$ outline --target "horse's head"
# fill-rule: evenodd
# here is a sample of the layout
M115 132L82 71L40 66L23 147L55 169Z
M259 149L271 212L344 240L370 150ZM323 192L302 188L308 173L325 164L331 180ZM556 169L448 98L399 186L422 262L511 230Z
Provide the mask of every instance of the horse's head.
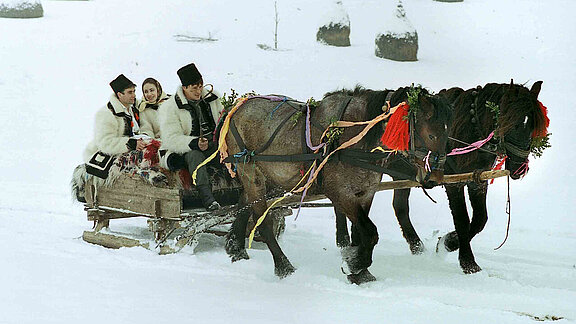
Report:
M407 150L412 163L416 168L416 180L425 188L430 188L438 184L443 180L444 170L444 164L446 160L446 148L451 110L449 104L444 98L437 95L431 95L427 90L420 87L413 87L400 89L396 98L397 101L406 101L410 107L406 117L409 124L410 137Z
M503 147L507 156L506 163L506 169L510 171L512 179L518 179L524 176L528 170L528 157L530 153L532 141L534 137L546 136L547 119L545 110L538 101L537 97L541 89L542 81L537 81L529 91L525 86L510 84L499 102L499 107L498 128L496 132L497 136L502 139Z
M417 102L417 108L413 117L415 117L413 122L414 134L412 139L414 143L414 156L417 167L417 173L416 180L422 184L425 188L430 188L438 184L443 180L444 172L444 164L446 161L446 147L448 136L448 127L450 120L450 108L448 102L438 95L431 95L424 88L418 93Z

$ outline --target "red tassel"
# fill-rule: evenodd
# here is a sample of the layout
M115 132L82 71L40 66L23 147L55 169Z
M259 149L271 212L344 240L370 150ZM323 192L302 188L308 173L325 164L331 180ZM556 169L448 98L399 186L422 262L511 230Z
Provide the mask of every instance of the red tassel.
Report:
M495 162L495 164L492 169L493 170L501 170L503 165L504 165L505 161L507 160L508 156L503 156L505 157L498 157ZM490 184L493 184L494 180L495 179L490 179L492 180L488 183Z
M548 133L547 128L549 127L549 123L550 121L547 115L547 108L539 101L538 100L539 107L545 119L545 123L544 127L539 129L535 129L532 134L532 138L539 137L545 137Z
M149 161L150 161L150 165L154 166L155 165L159 163L158 152L158 150L161 144L159 140L152 139L150 143L148 144L147 145L144 151L144 160Z
M384 133L381 138L382 145L390 149L404 151L408 150L408 146L410 137L408 116L409 106L407 103L402 103L392 115L389 120Z

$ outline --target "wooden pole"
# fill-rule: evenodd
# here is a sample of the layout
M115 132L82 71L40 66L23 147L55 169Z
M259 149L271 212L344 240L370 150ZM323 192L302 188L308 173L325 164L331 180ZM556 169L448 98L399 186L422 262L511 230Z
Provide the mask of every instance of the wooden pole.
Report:
M387 181L379 183L376 191L380 191L398 189L405 189L422 186L417 182L409 180L398 180L396 181ZM443 181L438 185L452 184L457 183L474 181L474 172L459 174L451 175L445 175ZM508 176L510 172L507 170L495 170L493 171L485 171L479 174L479 181L485 181L491 179ZM299 203L301 199L301 195L296 195L285 198L281 203L280 201L279 206L283 206L290 205L294 203ZM319 195L308 195L304 198L304 202L309 202L324 199L327 197L319 193ZM274 199L267 200L268 206L278 198Z
M420 183L414 181L408 180L400 180L396 181L381 182L378 186L377 191L380 191L394 189L405 189L415 187L421 187ZM450 184L474 181L474 173L468 173L449 175L445 175L443 180L440 185ZM491 179L507 176L511 173L507 170L496 170L492 171L485 171L479 174L479 181L485 181Z

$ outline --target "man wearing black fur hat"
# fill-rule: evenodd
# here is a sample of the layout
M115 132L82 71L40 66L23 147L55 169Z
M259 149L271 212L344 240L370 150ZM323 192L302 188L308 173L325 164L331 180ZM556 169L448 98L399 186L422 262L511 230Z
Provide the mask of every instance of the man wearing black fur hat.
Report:
M134 107L136 97L135 90L136 85L122 74L109 83L114 92L110 97L108 103L97 112L95 118L94 137L93 141L89 143L84 153L84 158L85 162L89 162L97 152L112 156L127 152L131 150L142 150L145 146L144 142L140 139L132 138L139 133L139 117L138 110Z
M218 146L212 140L219 117L223 107L214 91L205 88L202 76L193 63L180 68L177 72L182 85L177 88L175 95L163 103L159 109L159 118L162 141L161 156L161 165L174 171L186 167L191 175L199 164L203 162ZM209 212L220 208L219 203L214 199L206 167L204 166L197 171L196 186L203 203Z

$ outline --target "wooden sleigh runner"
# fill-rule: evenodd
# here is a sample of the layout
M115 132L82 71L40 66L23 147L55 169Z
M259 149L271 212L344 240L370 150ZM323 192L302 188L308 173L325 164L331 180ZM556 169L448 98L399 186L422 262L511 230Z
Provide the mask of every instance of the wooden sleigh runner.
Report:
M198 193L193 189L186 190L173 186L153 186L139 176L125 173L121 175L110 186L98 186L92 178L87 179L84 187L85 205L88 220L94 223L93 230L83 232L83 241L110 248L133 247L139 246L163 254L175 253L187 246L196 246L200 234L209 233L223 235L227 232L223 224L231 224L240 208L237 202L242 189L237 182L213 184L213 191L217 200L228 202L220 210L208 212L202 207L188 207ZM331 207L330 203L314 202L326 198L324 195L307 195L301 204L301 195L290 195L272 208L267 217L273 217L275 235L279 236L285 228L285 217L291 215L293 208L305 207ZM442 184L449 184L473 181L483 181L509 175L509 171L499 170L451 175L445 175ZM142 217L147 219L148 229L137 233L122 233L109 230L110 220L122 219ZM377 191L411 188L421 186L418 182L407 180L380 182ZM268 198L268 206L278 198ZM248 234L255 224L248 227Z
M94 228L90 231L84 231L82 238L87 242L111 248L132 247L139 246L165 254L177 252L187 245L195 245L198 235L202 233L226 234L221 225L231 223L234 219L237 212L237 204L228 205L217 211L208 212L198 204L194 205L197 194L195 190L183 190L177 187L163 187L151 185L138 175L122 174L109 186L97 186L92 179L88 179L85 185L85 208L88 220L94 222ZM147 219L148 233L135 235L128 233L119 233L108 230L110 220L141 217ZM275 229L276 235L280 235L284 229L284 217L292 214L290 207L282 206L271 211L271 215L275 220ZM239 188L233 185L213 188L215 197L219 200L225 200L239 196Z

